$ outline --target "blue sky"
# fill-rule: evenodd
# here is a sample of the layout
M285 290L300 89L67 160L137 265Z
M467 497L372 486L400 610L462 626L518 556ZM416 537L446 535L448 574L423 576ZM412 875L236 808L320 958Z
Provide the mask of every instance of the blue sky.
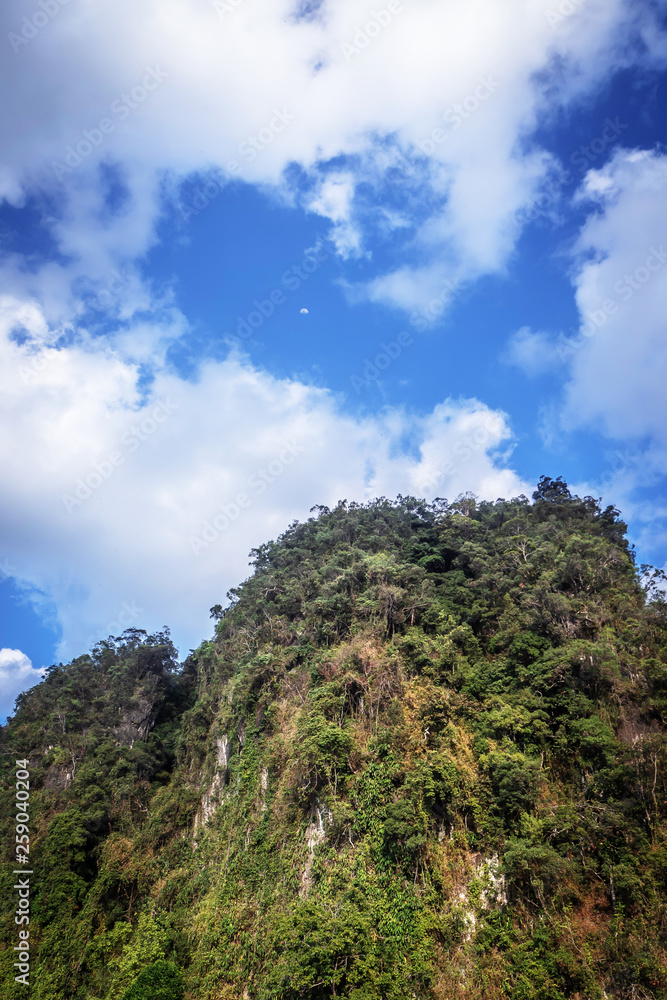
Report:
M48 664L80 655L97 639L131 626L156 629L168 624L183 655L211 632L207 610L248 573L247 552L320 503L402 493L453 498L467 489L486 499L531 492L539 475L564 476L573 488L621 507L641 560L664 567L667 557L665 294L667 290L666 3L647 0L477 0L469 5L421 0L364 7L346 0L303 7L281 0L151 3L52 0L33 11L12 0L3 7L4 154L0 171L0 315L2 459L0 570L0 718Z

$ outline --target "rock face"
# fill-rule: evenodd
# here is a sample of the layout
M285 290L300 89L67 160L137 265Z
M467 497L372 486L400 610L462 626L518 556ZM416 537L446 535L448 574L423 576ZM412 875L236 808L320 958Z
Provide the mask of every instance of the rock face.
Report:
M262 767L260 773L260 783L261 811L264 812L268 807L266 802L269 789L269 771L267 767Z
M229 740L226 734L223 734L221 738L216 738L217 764L219 772L223 772L226 776L231 751L230 750Z
M210 784L202 796L199 807L195 815L193 827L193 839L196 847L196 837L199 830L208 824L216 809L223 800L225 787L228 783L228 766L231 750L228 736L224 734L216 739L216 771Z
M475 935L480 915L508 905L508 899L506 879L501 869L501 863L497 853L485 858L480 858L473 861L472 874L464 888L459 891L457 899L462 911L462 918L464 926L464 941L471 941Z
M132 747L137 740L146 740L155 719L155 702L151 699L139 696L135 700L134 705L123 713L122 722L113 728L113 734L119 744Z
M330 825L333 818L331 811L317 798L315 798L312 809L310 821L305 829L305 839L308 850L305 866L300 877L300 888L299 893L302 898L307 898L311 885L311 871L316 847L324 842L326 838L326 827Z

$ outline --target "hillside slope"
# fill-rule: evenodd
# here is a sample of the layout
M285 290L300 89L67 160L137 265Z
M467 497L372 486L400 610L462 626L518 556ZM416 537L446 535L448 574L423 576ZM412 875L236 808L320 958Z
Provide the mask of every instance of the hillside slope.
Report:
M216 633L179 666L168 634L131 630L50 673L19 700L16 713L0 733L3 866L2 997L26 997L26 987L15 982L14 851L16 760L30 759L31 1000L288 1000L448 999L667 998L667 739L667 609L658 591L641 583L617 510L571 496L563 481L542 479L533 497L479 504L472 496L429 504L410 498L316 509L317 515L252 553L255 573L212 610Z

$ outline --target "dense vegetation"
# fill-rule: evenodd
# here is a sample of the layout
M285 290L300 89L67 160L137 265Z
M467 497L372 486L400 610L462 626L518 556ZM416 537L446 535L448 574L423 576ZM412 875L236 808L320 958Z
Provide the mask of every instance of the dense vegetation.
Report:
M14 760L31 759L32 969L30 996L36 1000L285 1000L449 999L667 998L667 739L667 613L658 573L636 568L617 510L572 496L564 482L542 478L533 498L481 503L471 496L430 504L410 498L314 509L317 515L253 552L255 574L212 610L216 632L179 667L167 631L151 636L135 628L50 673L40 685L20 697L15 715L0 734L4 865L2 899L12 900ZM14 913L3 912L2 997L24 997L27 988L13 982Z

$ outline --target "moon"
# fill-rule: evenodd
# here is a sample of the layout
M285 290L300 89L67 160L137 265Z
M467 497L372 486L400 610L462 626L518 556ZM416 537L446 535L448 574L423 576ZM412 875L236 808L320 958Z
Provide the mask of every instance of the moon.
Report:
M309 310L307 308L303 308L300 310L300 314L308 314Z

